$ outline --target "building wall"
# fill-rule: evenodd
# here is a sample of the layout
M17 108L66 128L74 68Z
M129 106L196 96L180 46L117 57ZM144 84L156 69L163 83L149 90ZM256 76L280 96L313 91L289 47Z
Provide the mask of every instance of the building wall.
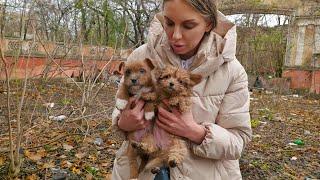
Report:
M10 71L10 75L11 79L20 79L24 78L26 71L28 78L38 78L43 76L47 66L47 72L48 77L70 77L74 76L75 77L79 76L81 72L85 70L89 71L95 68L97 71L106 70L106 72L113 75L116 70L118 74L122 74L123 69L120 65L124 61L114 60L110 61L92 60L86 60L83 66L82 62L77 59L54 59L51 63L48 59L41 57L30 57L32 58L24 57L15 58L10 56L5 58L11 65L9 69ZM0 75L0 80L5 80L5 72L1 70Z
M286 55L285 60L285 65L283 73L283 77L291 77L291 88L296 89L304 89L314 93L320 94L320 16L314 15L313 11L315 7L320 4L303 4L303 6L299 7L295 15L296 15L292 20L289 30Z

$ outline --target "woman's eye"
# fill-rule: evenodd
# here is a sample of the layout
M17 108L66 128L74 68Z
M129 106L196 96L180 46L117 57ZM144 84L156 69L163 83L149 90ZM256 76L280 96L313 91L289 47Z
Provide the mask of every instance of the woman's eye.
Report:
M168 22L165 24L170 27L174 26L174 23Z
M196 26L193 24L186 24L185 23L184 28L188 29L192 29Z

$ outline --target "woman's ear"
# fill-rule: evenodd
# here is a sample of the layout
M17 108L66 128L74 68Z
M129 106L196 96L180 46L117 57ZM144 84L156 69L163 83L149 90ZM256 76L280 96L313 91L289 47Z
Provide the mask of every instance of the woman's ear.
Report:
M207 21L207 23L205 31L206 32L208 33L209 32L212 30L212 22L211 21Z

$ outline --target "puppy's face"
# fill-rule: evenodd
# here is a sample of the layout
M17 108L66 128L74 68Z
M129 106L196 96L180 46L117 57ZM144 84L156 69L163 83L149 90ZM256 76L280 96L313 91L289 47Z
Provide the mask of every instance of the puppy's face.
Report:
M141 88L152 85L152 82L151 71L154 67L150 59L143 59L145 60L140 60L129 62L126 63L124 69L124 84L130 89L128 89L131 94L134 94L135 91L139 91Z
M193 74L183 69L181 69L171 66L167 66L167 67L163 69L159 69L155 72L155 76L158 82L161 89L168 93L172 93L175 94L188 91L190 89L201 81L201 75L195 74Z

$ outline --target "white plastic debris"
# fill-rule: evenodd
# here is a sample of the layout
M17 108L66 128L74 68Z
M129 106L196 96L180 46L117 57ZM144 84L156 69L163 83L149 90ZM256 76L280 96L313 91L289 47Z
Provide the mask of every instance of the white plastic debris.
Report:
M53 108L55 104L56 103L46 103L42 105L45 106L47 108Z
M101 146L103 144L103 140L100 138L96 138L94 142L95 145Z
M296 161L298 158L294 156L294 157L291 158L291 161Z
M299 95L297 94L293 94L292 97L297 98L299 98Z
M261 126L262 125L266 125L267 123L268 122L260 121Z
M57 116L49 116L49 119L55 121L62 121L66 119L67 117L64 115L61 115Z
M305 130L304 133L304 135L311 135L311 132L307 130Z
M292 146L296 146L298 145L294 143L290 143L288 145Z
M268 95L273 94L273 91L266 91L264 92Z

